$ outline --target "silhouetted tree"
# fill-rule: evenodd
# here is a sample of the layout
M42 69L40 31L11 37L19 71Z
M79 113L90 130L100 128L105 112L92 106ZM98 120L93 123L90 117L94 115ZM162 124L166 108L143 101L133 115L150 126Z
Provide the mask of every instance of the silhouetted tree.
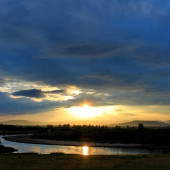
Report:
M143 130L144 128L144 126L141 122L139 125L138 123L138 128L139 130Z

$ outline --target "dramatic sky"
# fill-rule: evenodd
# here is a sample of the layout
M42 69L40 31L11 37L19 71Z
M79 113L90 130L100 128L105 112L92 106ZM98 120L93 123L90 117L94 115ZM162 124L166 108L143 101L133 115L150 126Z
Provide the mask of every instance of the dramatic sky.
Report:
M39 121L94 120L118 122L124 121L141 119L146 120L166 120L170 119L170 16L170 0L0 0L0 120L17 119L23 119Z

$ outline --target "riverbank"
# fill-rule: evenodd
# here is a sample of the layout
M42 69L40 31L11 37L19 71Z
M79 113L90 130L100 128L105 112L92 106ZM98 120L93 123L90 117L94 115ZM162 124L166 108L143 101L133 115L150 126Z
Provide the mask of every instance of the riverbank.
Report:
M154 149L164 149L165 151L165 153L170 153L170 146L163 146L151 145L133 144L129 144L111 143L99 143L87 142L69 141L60 141L45 139L37 139L32 136L34 135L30 135L27 134L23 135L15 135L2 137L6 140L13 142L25 143L36 144L54 145L72 146L81 146L98 147L106 147L123 148L137 148Z
M0 155L0 169L3 170L11 169L16 170L39 170L37 169L46 170L75 170L75 169L79 170L83 169L84 170L86 169L91 170L100 170L98 169L106 170L110 169L119 170L134 170L138 169L143 170L147 170L151 169L156 170L166 170L170 169L170 156L169 154L161 155L148 155L126 156L96 156L68 155L48 155L28 154L7 154L3 155Z
M74 146L81 146L98 147L118 147L125 148L123 147L128 148L139 148L144 146L140 144L123 144L115 143L117 144L107 143L100 143L86 142L70 141L61 141L60 139L60 141L44 139L36 139L32 136L34 135L11 135L13 136L8 136L2 137L6 140L14 142L26 143L37 144L55 145Z
M0 153L10 153L18 151L18 150L11 147L6 147L2 145L0 145Z

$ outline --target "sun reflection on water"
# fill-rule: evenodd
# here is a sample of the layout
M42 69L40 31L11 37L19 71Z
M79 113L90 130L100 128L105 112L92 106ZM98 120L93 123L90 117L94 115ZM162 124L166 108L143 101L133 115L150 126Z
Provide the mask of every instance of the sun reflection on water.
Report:
M89 155L89 147L88 146L84 146L82 147L83 151L83 155Z

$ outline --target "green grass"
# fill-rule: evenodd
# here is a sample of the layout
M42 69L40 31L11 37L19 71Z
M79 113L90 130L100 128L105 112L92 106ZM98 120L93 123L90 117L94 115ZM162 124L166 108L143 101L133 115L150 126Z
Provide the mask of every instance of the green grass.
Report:
M59 154L49 155L27 154L2 154L4 155L0 155L0 170L63 170L67 169L71 170L76 170L80 169L87 170L103 170L107 169L118 170L170 170L170 155L151 155L145 156L147 155L135 156L93 156L71 155Z

